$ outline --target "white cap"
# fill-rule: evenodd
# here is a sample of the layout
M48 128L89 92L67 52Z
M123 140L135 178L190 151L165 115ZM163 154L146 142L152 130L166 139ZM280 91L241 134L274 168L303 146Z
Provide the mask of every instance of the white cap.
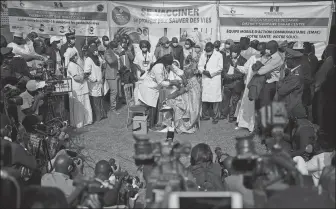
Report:
M61 41L61 38L60 38L56 36L52 36L50 39L50 43L53 43L55 41Z
M21 32L15 32L13 35L13 36L23 38L23 33Z

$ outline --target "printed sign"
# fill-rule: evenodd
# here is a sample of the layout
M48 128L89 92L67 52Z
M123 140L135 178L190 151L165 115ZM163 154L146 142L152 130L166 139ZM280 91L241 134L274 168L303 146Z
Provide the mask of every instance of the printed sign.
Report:
M110 21L112 27L137 27L164 28L169 28L173 27L182 28L207 27L211 27L216 28L217 20L217 13L215 4L190 5L186 6L172 3L158 6L158 4L156 4L145 6L136 2L132 3L129 2L125 3L119 2L115 2L111 1L109 3L112 11L109 15Z
M76 35L87 36L102 36L108 34L107 11L107 6L105 1L48 1L8 1L8 10L10 29L11 32L21 32L28 33L34 31L40 34L59 35L63 35L69 32L76 31Z
M227 4L219 6L220 27L221 39L231 39L235 41L238 41L240 37L248 37L252 40L257 39L260 41L267 41L272 40L281 41L285 40L290 41L296 41L323 42L328 41L331 21L331 1L327 1L323 2L278 3L269 3L235 4Z

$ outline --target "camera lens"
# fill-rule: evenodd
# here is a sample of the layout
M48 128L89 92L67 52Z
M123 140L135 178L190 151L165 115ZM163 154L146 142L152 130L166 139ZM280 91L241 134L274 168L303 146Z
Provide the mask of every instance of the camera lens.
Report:
M135 163L138 167L140 165L153 164L154 162L154 157L153 152L152 145L149 141L149 139L147 136L133 135L135 140L136 140L136 143L134 144L135 154L134 159L135 157Z

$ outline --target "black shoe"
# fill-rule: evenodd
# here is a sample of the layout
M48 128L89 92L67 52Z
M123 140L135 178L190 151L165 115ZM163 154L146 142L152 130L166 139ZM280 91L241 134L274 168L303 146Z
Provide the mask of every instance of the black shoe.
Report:
M233 118L229 118L228 122L231 123L233 123L237 121Z
M212 122L213 124L217 124L218 122L217 118L216 120L215 118Z
M205 121L210 120L210 117L201 117L201 119L200 117L201 121Z
M221 115L219 119L221 120L225 120L227 117L228 116L222 115Z

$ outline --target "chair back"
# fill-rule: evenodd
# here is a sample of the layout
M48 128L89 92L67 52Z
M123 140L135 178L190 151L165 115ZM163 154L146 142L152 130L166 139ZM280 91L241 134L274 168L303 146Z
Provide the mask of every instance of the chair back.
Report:
M125 84L124 87L125 97L127 106L129 107L135 105L134 99L133 84Z

